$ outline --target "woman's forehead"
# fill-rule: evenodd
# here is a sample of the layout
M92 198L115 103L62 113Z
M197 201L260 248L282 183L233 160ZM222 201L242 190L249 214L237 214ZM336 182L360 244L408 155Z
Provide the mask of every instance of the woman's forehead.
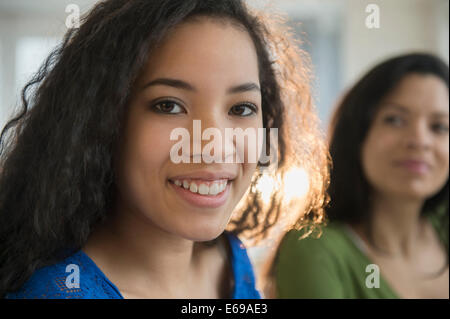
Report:
M383 110L396 110L404 113L419 114L435 114L446 115L448 118L448 111L449 91L447 86L443 80L436 76L427 74L409 74L402 79L398 84L382 101L381 105Z
M258 58L255 47L251 38L247 32L231 23L215 22L209 19L201 19L183 23L172 30L161 43L150 54L147 62L142 71L141 81L147 82L153 78L166 77L188 79L192 82L198 82L197 86L210 82L232 82L236 83L251 82L259 82Z

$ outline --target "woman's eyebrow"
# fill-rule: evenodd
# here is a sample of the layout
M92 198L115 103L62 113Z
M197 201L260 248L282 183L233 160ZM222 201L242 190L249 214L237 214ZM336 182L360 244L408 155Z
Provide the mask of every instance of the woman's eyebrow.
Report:
M173 87L190 91L194 91L196 90L193 86L186 82L181 80L168 78L158 78L156 79L151 81L144 85L142 89L143 90L151 86L162 85Z
M158 78L151 81L144 85L142 89L143 90L151 86L162 85L190 91L196 91L197 89L189 83L182 80L170 78ZM255 91L260 92L261 90L257 84L252 82L246 83L231 87L227 91L228 94L232 94L245 92L250 91Z
M449 117L449 113L447 112L435 112L431 115L434 117L439 118L447 118Z
M382 104L384 104L384 108L392 109L393 108L398 110L399 111L406 113L410 113L409 109L406 107L396 103L390 102L386 102Z
M239 93L251 91L255 91L259 92L261 91L260 87L256 84L252 82L248 82L250 83L247 83L235 86L230 88L228 91L229 94Z
M388 108L393 108L398 110L404 113L411 113L411 111L406 107L399 104L387 102L384 106ZM431 115L433 117L448 117L449 115L449 113L448 112L436 111L434 112L432 112Z

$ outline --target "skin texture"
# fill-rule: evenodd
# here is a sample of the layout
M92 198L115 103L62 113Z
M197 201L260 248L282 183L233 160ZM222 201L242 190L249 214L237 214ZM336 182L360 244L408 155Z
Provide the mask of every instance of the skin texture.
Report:
M126 298L206 298L229 297L230 272L225 242L221 236L215 245L209 246L201 243L216 238L223 232L235 207L247 189L256 168L256 163L208 164L176 164L169 158L170 149L178 141L170 141L170 133L173 129L183 127L189 130L192 138L193 120L201 120L202 130L209 127L219 128L223 134L225 128L262 128L261 93L256 89L234 93L228 92L231 87L254 82L259 88L259 78L257 56L251 39L245 31L227 21L213 21L206 18L197 18L176 27L152 53L133 89L116 165L119 194L114 217L101 228L94 232L83 250L95 261ZM181 199L168 180L175 176L201 171L213 172L226 171L234 175L227 203L217 208L198 208ZM150 82L160 78L169 78L184 81L193 87L189 89L162 84L146 86ZM236 107L244 102L252 103L257 109L256 114L246 107ZM176 103L157 104L167 98ZM204 141L202 147L208 143Z
M400 297L411 298L449 298L448 265L446 266L446 252L429 222L419 215L421 208L426 199L437 193L447 182L449 171L449 153L448 112L449 98L448 89L444 82L432 75L411 74L406 76L390 94L383 99L362 148L362 163L364 172L372 188L371 199L373 214L373 237L376 244L383 252L369 244L361 224L352 226L367 244L368 254L374 263L380 266L380 271ZM422 160L429 166L420 173L414 172L399 164L401 160ZM440 272L443 267L447 268L439 276L429 277Z

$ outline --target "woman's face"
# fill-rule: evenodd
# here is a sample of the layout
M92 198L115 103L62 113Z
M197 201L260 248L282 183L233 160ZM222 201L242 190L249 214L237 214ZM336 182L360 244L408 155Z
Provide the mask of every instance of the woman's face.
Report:
M445 184L448 178L449 166L449 92L445 83L437 77L432 75L410 74L405 77L392 92L382 100L367 137L362 148L362 163L366 177L376 193L413 199L425 200L438 192Z
M121 206L125 211L164 231L187 239L200 241L213 239L223 231L233 210L247 189L257 165L256 163L204 163L192 163L200 153L193 149L194 120L200 120L201 129L216 128L222 133L222 142L233 144L232 140L225 141L225 128L262 128L261 97L257 56L252 40L246 32L228 22L217 22L204 18L180 24L167 37L150 55L147 64L133 89L125 124L125 129L117 169ZM181 141L181 136L174 140L169 139L172 131L185 127L190 135L190 163L175 163L170 154L172 147ZM218 150L224 160L232 155L219 146ZM213 139L201 141L200 152ZM249 146L240 144L236 148Z

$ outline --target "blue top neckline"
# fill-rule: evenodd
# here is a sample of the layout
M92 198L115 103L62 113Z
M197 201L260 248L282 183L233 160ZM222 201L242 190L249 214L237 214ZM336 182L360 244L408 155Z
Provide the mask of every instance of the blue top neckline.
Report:
M125 299L117 287L104 273L97 265L93 259L82 250L81 249L75 254L78 254L93 267L104 280L108 283L118 296L121 299ZM237 255L235 251L237 247L231 243L235 240L234 236L229 232L224 232L228 239L228 244L230 248L230 252L231 256L228 256L232 262L228 264L230 264L232 272L233 278L233 285L232 296L235 296L237 292L236 291L238 285L236 285L236 279L238 274L236 272L236 268L233 261L234 261ZM238 244L243 247L242 243L239 242Z
M83 250L79 250L74 252L66 258L53 264L37 269L25 283L16 291L7 293L5 299L116 299L124 299L116 285L110 280L90 257ZM224 232L228 238L227 245L228 262L232 269L233 283L231 294L227 299L260 299L261 295L256 288L253 269L245 247L238 237L231 232ZM74 274L70 272L73 265L78 266L79 282L79 287L67 286L73 278Z

